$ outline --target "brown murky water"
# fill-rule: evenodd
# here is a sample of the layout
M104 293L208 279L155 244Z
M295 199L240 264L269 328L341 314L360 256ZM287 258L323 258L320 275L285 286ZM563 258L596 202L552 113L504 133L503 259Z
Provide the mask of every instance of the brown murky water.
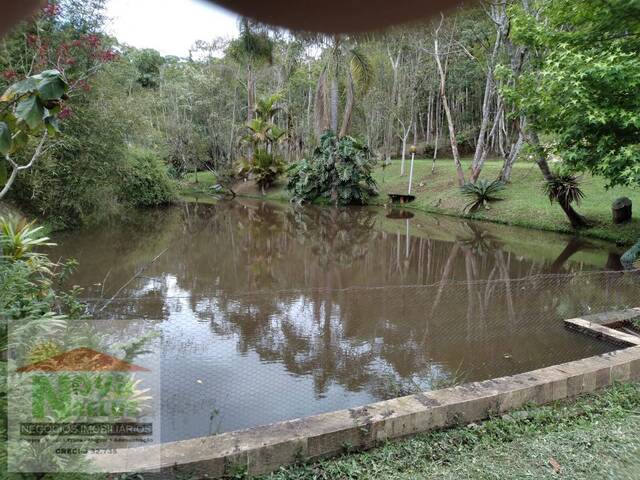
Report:
M637 303L638 279L632 274L618 273L620 250L613 245L586 241L565 236L426 215L398 219L382 209L299 207L246 200L211 204L188 203L176 208L140 213L128 221L95 230L58 235L56 255L76 258L81 266L70 282L82 286L93 315L105 320L105 329L117 332L119 319L142 319L134 328L130 322L120 336L134 336L151 327L162 333L162 435L165 441L194 437L323 412L461 382L511 374L609 351L613 347L565 330L561 318Z

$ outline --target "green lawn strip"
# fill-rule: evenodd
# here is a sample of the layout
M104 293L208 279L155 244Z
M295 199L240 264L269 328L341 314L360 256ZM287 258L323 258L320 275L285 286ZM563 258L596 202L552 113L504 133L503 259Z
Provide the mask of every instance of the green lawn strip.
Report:
M587 395L572 401L557 402L546 406L526 408L476 424L423 434L402 440L389 442L371 451L359 453L346 453L338 458L312 464L289 467L261 478L272 480L359 479L416 479L420 478L455 479L521 479L560 478L582 479L605 478L640 478L640 436L637 432L640 427L640 384L617 385L597 394Z
M431 173L432 163L431 159L417 159L414 168L413 194L418 198L404 207L424 212L442 214L528 228L565 233L575 233L558 205L550 203L542 191L542 178L537 166L533 163L521 162L514 166L511 182L502 194L503 200L492 203L490 210L482 210L472 214L463 214L463 208L469 202L459 192L452 159L437 160L435 174ZM613 225L611 219L611 204L617 197L628 196L640 209L640 189L618 187L606 191L604 180L585 174L582 179L582 187L586 197L577 209L593 223L592 228L579 232L582 236L616 242L624 246L634 243L640 238L640 219L636 218L632 222L622 225ZM406 174L400 177L400 161L395 159L389 167L376 169L375 176L381 193L374 202L381 205L387 203L387 193L407 193L409 161L405 165ZM209 188L216 183L212 172L198 172L198 183L194 183L195 175L191 173L186 175L181 194L188 195L210 192ZM285 188L285 181L280 181L263 196L259 192L251 193L238 192L238 196L281 201L289 201L290 197ZM502 163L496 160L488 160L481 178L494 179L498 176ZM464 171L468 172L469 159L463 159Z
M413 191L417 198L408 208L451 215L531 228L568 233L573 232L559 205L551 204L542 191L542 178L537 166L532 163L517 163L514 167L511 182L501 196L504 200L492 203L490 210L483 210L466 215L461 212L468 201L459 194L459 188L456 182L454 166L452 160L438 160L435 174L431 174L432 161L423 159L415 161ZM615 241L626 244L634 243L640 236L640 220L636 219L632 222L621 226L613 225L611 221L611 204L617 197L628 196L637 206L640 201L640 189L618 187L606 191L604 180L584 174L581 183L586 197L576 209L594 223L594 227L579 233L589 237ZM386 193L406 193L408 184L408 173L400 177L400 161L396 160L383 171L381 167L377 169L376 176L381 192L380 201L386 202ZM492 180L497 178L502 164L498 161L487 161L481 178ZM466 172L470 161L466 158L463 162ZM405 170L408 172L408 161Z

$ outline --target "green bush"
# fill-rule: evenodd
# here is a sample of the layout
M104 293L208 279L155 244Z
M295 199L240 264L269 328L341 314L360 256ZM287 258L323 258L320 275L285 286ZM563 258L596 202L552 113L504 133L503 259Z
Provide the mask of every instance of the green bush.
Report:
M257 186L259 186L264 196L265 190L271 187L277 179L285 170L282 158L263 149L259 149L254 152L253 158L251 162L242 162L238 170L238 174L242 177L251 175Z
M130 147L125 154L125 161L120 173L122 181L119 197L122 203L135 207L152 207L171 203L176 197L176 190L174 182L168 175L167 167L157 153L149 149Z
M339 138L332 132L326 132L321 138L320 145L315 149L312 161L304 159L290 168L287 188L292 194L293 200L300 203L313 201L319 198L327 199L337 205L360 204L367 204L371 196L377 195L377 186L372 174L375 161L368 149L354 138L347 136Z

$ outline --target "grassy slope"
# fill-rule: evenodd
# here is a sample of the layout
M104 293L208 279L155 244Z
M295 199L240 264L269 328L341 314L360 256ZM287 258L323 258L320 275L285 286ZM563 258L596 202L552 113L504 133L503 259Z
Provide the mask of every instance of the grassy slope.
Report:
M478 212L467 217L507 224L552 231L571 232L571 227L560 208L550 203L541 190L541 175L535 164L522 162L515 165L511 183L503 194L504 200L492 204L491 210ZM583 179L583 187L586 197L577 209L594 223L594 227L581 233L585 236L613 241L623 244L632 244L640 238L640 220L636 219L629 224L617 226L611 224L611 202L621 196L628 196L636 205L640 205L640 189L616 188L609 191L605 190L603 180L586 175ZM408 208L463 217L462 210L467 201L459 194L452 161L448 159L438 161L435 174L431 175L431 160L418 159L415 164L414 175L414 189L417 199ZM387 201L387 193L405 193L409 176L399 177L400 161L396 160L384 171L379 167L375 173L381 192L378 202L383 203ZM210 172L200 172L198 176L199 184L193 184L193 174L187 175L187 181L183 187L183 194L194 194L205 191L215 181ZM282 201L288 198L282 182L270 190L264 198ZM496 161L488 161L483 173L483 178L495 179L502 164ZM238 189L239 195L262 198L259 191L251 185L243 184ZM468 159L463 162L468 167Z
M522 162L515 165L512 175L512 181L503 194L504 200L492 204L489 211L484 210L468 216L473 218L526 227L554 231L571 232L571 227L558 205L552 205L540 190L542 185L541 174L535 164ZM628 196L636 205L640 205L640 189L616 188L609 191L605 190L603 179L584 175L582 187L585 193L585 199L577 209L596 225L592 228L582 233L587 236L620 242L626 244L636 242L640 236L640 220L636 219L631 223L621 226L611 225L611 203L620 196ZM417 160L414 168L414 192L417 197L411 208L460 216L467 200L460 195L455 178L455 171L451 160L444 160L437 162L435 175L431 175L431 161ZM380 168L376 175L383 193L397 192L404 193L408 184L408 176L400 177L400 161L395 161L383 174ZM488 161L481 178L496 179L502 163L494 161ZM466 167L469 161L464 161Z
M640 436L636 434L640 426L640 384L615 386L601 393L582 397L577 400L522 410L478 424L424 434L400 441L390 442L372 451L348 455L314 464L290 467L265 477L272 480L359 479L365 480L382 479L543 479L550 478L587 479L640 479Z

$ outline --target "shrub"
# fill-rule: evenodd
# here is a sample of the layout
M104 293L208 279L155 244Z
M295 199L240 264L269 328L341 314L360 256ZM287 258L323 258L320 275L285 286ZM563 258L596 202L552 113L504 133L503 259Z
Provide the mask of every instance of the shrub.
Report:
M319 198L329 199L333 203L337 205L358 204L367 204L371 196L377 195L377 186L372 174L375 161L367 147L363 145L354 138L347 136L339 138L332 132L326 132L321 138L320 145L315 149L312 162L305 159L290 167L287 189L292 193L293 200L300 203L313 201Z
M152 207L170 203L176 198L176 190L173 180L169 177L166 166L160 157L153 150L135 147L131 147L127 150L126 157L121 173L122 182L119 197L124 204L136 207Z
M466 212L472 212L482 207L488 210L490 208L488 204L492 201L501 200L501 198L494 195L504 190L505 186L503 182L496 180L490 182L486 180L482 179L474 183L467 183L460 188L463 195L471 199L471 201L462 209Z
M260 188L264 196L266 189L272 186L279 176L285 172L284 163L280 157L263 149L259 149L254 152L252 162L244 162L240 165L239 174L241 177L251 174L255 182Z

